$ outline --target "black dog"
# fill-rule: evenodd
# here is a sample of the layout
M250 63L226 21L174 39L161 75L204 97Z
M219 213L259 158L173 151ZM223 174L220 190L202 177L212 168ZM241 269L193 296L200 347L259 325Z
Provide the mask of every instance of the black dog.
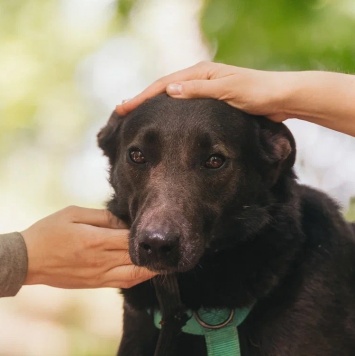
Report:
M108 206L111 212L130 225L130 255L134 264L162 273L177 273L182 302L189 310L196 311L200 308L250 308L250 313L238 328L242 355L307 356L324 356L355 355L355 241L352 227L344 221L335 203L325 194L297 183L292 167L295 159L295 145L292 135L284 125L271 122L265 118L247 115L222 102L210 99L178 100L162 95L149 100L124 118L114 113L107 124L98 135L99 144L110 161L110 182L114 189L114 195ZM153 355L159 332L153 321L153 310L159 308L152 283L149 281L122 291L125 299L124 330L119 355ZM177 342L177 355L190 356L207 355L204 337L181 333Z

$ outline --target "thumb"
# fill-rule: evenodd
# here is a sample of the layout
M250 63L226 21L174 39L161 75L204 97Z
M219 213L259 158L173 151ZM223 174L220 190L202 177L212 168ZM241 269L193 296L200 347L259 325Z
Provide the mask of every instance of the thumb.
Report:
M169 96L176 98L218 98L220 95L221 88L218 88L217 80L189 80L191 81L186 81L175 83L167 84L166 91Z

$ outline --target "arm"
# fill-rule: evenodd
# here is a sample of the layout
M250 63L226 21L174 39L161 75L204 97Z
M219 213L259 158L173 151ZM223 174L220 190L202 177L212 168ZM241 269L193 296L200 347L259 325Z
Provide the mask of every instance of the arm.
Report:
M327 72L309 71L311 72L292 72L289 74L290 88L286 93L284 100L284 119L293 117L308 121L328 128L355 136L355 75Z
M355 75L317 71L291 72L274 72L262 71L215 63L203 62L196 65L161 78L134 98L117 107L117 112L122 115L128 113L144 101L149 98L165 91L174 98L182 98L207 97L223 100L229 104L251 114L268 116L271 120L279 122L291 118L297 118L311 122L355 136Z

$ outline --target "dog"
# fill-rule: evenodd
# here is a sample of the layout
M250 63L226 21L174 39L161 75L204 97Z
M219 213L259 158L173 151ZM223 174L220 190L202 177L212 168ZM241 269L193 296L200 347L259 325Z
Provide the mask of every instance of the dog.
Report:
M290 356L336 356L355 355L355 247L354 226L344 220L336 203L324 193L298 183L293 168L296 154L295 139L284 124L273 122L264 117L250 115L214 99L174 99L162 94L145 102L124 118L113 112L107 124L98 134L98 144L110 161L110 180L114 193L107 206L113 214L127 223L130 228L129 253L133 263L164 275L176 273L182 301L185 307L194 312L200 309L228 309L249 308L249 314L238 327L241 355ZM124 320L123 335L118 354L122 356L152 356L160 333L151 311L160 309L151 280L135 286L121 291L124 297ZM176 342L177 355L191 356L208 355L204 337L181 332Z

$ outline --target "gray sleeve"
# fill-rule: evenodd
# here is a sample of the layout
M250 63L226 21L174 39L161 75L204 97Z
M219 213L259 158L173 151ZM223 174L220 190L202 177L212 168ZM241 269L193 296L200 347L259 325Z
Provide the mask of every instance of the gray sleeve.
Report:
M28 263L27 250L25 242L21 234L17 232L6 234L0 234L0 297L4 297L13 296L17 294L23 284L27 274Z

